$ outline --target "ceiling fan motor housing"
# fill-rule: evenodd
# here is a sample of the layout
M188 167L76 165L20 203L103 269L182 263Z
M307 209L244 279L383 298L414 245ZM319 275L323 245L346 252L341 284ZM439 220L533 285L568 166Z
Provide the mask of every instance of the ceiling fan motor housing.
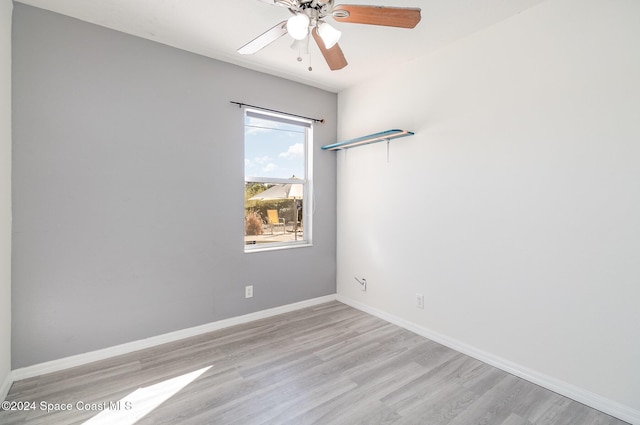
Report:
M315 25L320 20L327 16L331 16L332 14L334 0L320 1L322 0L298 0L290 2L289 10L294 14L302 13L306 15L310 18L312 25Z

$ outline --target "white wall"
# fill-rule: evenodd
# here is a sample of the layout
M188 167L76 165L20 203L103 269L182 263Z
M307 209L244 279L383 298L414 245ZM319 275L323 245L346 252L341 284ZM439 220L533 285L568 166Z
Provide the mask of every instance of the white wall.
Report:
M11 344L11 207L11 26L12 0L0 0L0 399L4 399L9 383L8 379L11 368L10 348Z
M640 143L640 24L640 2L629 0L551 0L403 67L387 67L385 75L339 94L339 139L343 140L390 128L407 128L417 135L391 142L388 163L385 143L338 152L338 295L396 317L504 361L579 390L640 421ZM415 309L415 293L425 294L425 310ZM353 276L368 278L368 291L362 293Z

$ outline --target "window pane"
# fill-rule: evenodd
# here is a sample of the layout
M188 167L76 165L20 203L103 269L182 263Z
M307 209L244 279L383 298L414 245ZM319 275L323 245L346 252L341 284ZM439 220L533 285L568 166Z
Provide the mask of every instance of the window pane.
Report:
M277 243L303 241L304 237L303 209L304 199L302 195L302 184L268 184L256 182L245 182L245 245L258 245L270 243Z
M247 115L245 119L245 177L257 176L275 178L290 178L294 176L305 179L305 148L306 128L300 125L291 124Z
M309 244L311 240L311 215L309 209L312 205L312 190L307 168L311 160L312 124L287 115L273 114L247 109L245 113L245 141L245 190L244 233L245 251L259 251L264 248L297 246ZM311 198L305 200L305 194Z

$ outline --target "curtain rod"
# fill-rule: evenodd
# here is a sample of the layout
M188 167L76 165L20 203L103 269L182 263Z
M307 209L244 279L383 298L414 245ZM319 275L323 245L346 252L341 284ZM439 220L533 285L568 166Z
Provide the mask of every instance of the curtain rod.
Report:
M266 111L280 113L296 117L310 120L314 122L318 122L324 124L326 120L322 119L318 119L290 113L262 107L234 101L230 101L230 103L235 104L237 104L239 107L246 106Z

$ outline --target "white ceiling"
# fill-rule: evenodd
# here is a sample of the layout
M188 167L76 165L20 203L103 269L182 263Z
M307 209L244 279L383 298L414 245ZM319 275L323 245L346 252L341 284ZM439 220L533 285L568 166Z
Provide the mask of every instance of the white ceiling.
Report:
M429 53L449 43L503 20L546 0L337 0L336 4L367 4L422 8L422 20L414 30L332 22L334 26L343 32L340 45L349 63L347 67L338 71L330 71L316 46L312 46L310 59L313 71L308 71L309 57L300 62L296 60L298 53L290 48L292 40L288 34L254 55L244 56L236 53L237 49L281 21L291 16L289 10L256 0L19 0L20 2L196 53L332 91L337 92L393 67Z

